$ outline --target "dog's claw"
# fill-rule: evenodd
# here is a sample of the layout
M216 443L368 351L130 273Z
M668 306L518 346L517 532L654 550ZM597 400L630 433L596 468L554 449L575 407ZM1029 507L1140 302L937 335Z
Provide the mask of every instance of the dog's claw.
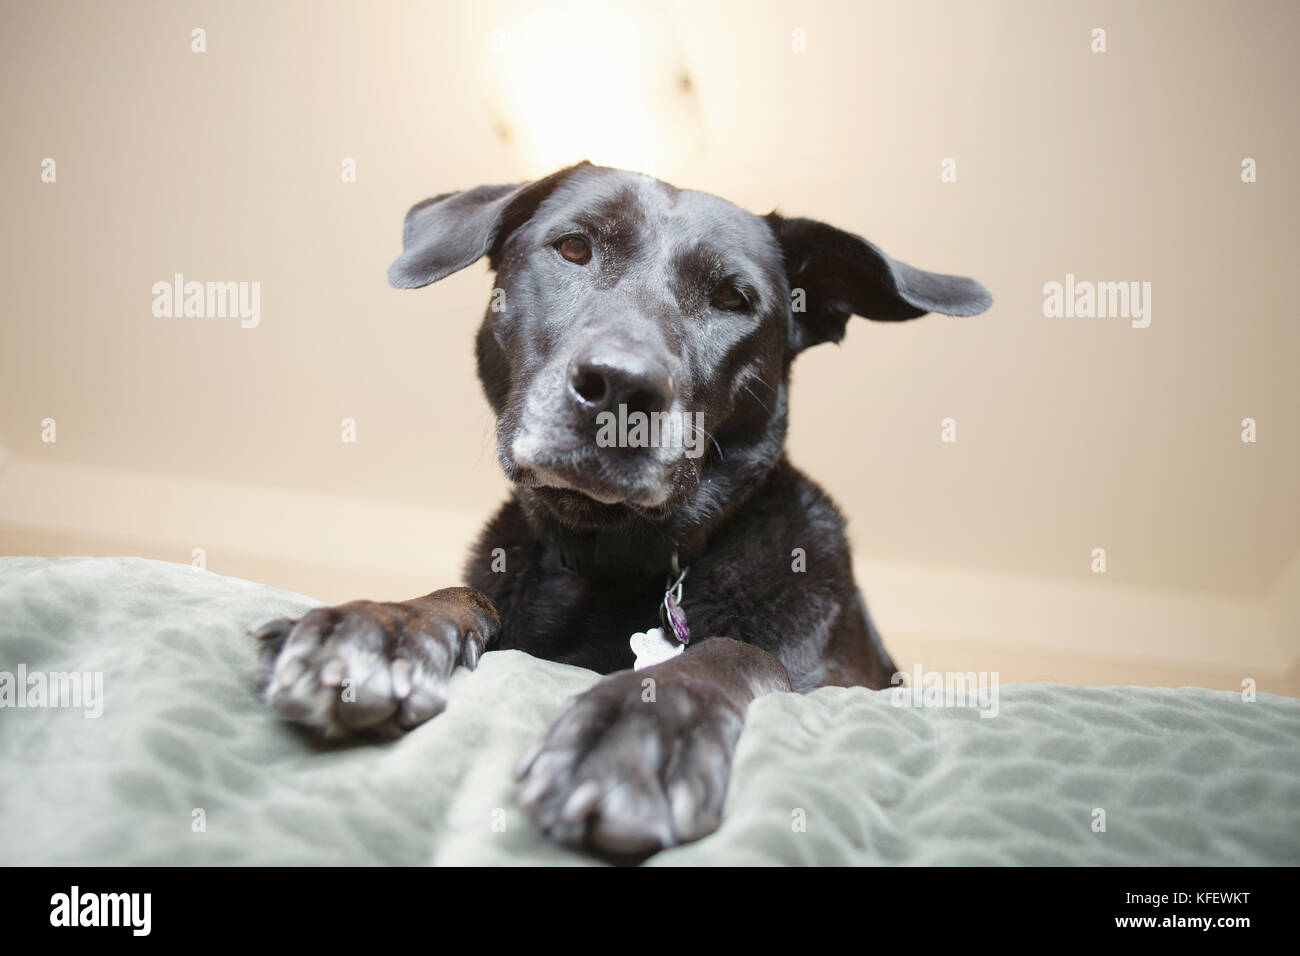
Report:
M520 759L515 766L512 772L513 779L517 782L521 782L528 773L533 763L541 753L543 749L543 743L538 743L529 749Z
M586 817L599 801L603 795L605 788L595 781L587 781L579 786L569 797L560 812L560 819L566 823L575 823Z
M681 837L695 828L698 815L698 801L690 786L684 780L678 780L669 786L667 793L673 829Z
M476 669L484 649L483 642L476 632L470 630L466 635L462 655L464 666L472 672Z
M520 802L526 807L535 807L548 790L550 780L541 776L530 779L520 794Z
M399 657L394 659L390 667L393 691L395 698L399 700L406 700L410 695L413 688L412 675L413 667L410 661L404 658Z
M248 634L255 639L264 641L278 637L288 632L292 627L294 623L293 619L281 617L268 620L249 629Z
M346 663L341 658L332 658L320 670L320 681L322 685L330 687L340 687L347 673Z
M277 678L280 686L287 689L295 684L307 668L300 657L294 657L287 661L278 671Z

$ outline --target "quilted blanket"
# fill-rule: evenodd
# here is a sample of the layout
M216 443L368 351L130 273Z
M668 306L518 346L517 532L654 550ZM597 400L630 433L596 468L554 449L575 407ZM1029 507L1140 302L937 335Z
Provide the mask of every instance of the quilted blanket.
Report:
M317 603L305 597L183 566L132 558L3 558L0 572L0 864L590 864L598 861L548 843L520 807L508 771L569 697L595 682L596 674L510 652L487 654L477 671L455 674L446 712L397 742L329 747L272 717L255 686L256 649L244 629L268 617L298 614ZM722 828L706 840L657 854L650 865L775 864L1300 864L1300 700L1193 689L1103 688L1016 684L999 688L996 717L971 706L911 706L894 691L828 688L803 696L775 695L755 702L740 740Z

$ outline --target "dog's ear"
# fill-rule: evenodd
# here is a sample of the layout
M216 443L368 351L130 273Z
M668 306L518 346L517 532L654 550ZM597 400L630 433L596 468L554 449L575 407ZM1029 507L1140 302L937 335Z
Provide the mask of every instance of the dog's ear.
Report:
M511 232L527 221L542 201L577 168L591 164L584 161L536 181L522 184L480 186L463 192L443 194L418 203L409 210L403 223L403 251L388 269L388 283L397 288L419 288L440 280L500 248Z
M774 212L765 217L783 251L788 281L794 297L794 325L792 347L797 351L821 342L842 340L849 316L856 314L874 320L894 321L915 318L932 311L955 316L975 315L988 309L993 301L982 285L970 278L926 272L892 258L862 238L813 219L783 217Z

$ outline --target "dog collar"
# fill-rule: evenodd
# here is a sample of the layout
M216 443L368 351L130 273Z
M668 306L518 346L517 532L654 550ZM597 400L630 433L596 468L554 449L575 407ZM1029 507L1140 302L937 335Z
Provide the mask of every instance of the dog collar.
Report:
M666 632L671 632L682 645L689 644L690 636L685 614L681 607L683 583L690 569L680 567L678 554L675 550L672 557L672 571L669 576L663 600L659 612L661 624Z
M689 642L690 636L685 613L681 606L684 583L690 568L680 566L679 555L675 550L672 557L672 569L667 578L664 596L659 608L660 627L655 627L633 634L629 640L630 647L635 656L634 670L639 670L662 662L680 654Z

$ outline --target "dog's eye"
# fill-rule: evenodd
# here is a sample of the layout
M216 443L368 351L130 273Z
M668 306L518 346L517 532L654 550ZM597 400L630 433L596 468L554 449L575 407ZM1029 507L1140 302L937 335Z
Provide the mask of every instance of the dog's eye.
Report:
M591 258L591 250L589 242L583 237L579 235L568 235L558 240L555 245L558 252L568 261L582 265L587 264Z
M752 304L744 292L732 284L728 283L718 288L713 294L711 301L713 307L722 311L741 312L747 312L752 311Z

